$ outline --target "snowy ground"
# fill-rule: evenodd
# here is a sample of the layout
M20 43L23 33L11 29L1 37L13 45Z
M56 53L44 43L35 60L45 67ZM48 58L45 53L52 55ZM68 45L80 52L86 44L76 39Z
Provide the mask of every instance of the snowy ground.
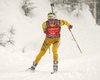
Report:
M67 13L67 12L63 10L59 10L57 13L57 18L66 20L73 25L73 27L72 31L83 53L83 54L80 53L70 33L66 27L67 26L63 26L61 34L62 34L61 38L61 42L58 53L59 53L59 70L58 72L54 74L49 74L52 70L53 62L52 53L48 55L48 50L47 52L41 60L38 65L35 72L29 72L31 71L26 72L26 69L30 67L31 66L33 61L38 53L43 41L45 37L45 36L42 31L42 23L47 19L46 15L50 10L49 2L46 0L39 1L39 0L34 1L34 2L37 7L35 10L35 15L33 18L29 18L24 16L24 12L22 11L21 6L23 4L22 0L0 0L0 33L5 32L13 25L16 30L16 34L14 38L15 42L16 42L14 46L10 45L10 44L5 47L0 46L0 80L100 80L100 57L99 59L100 53L100 26L96 25L90 13L86 7L83 11L80 11L80 13L78 17L74 17L77 12L74 11L71 15ZM22 53L21 50L23 47L27 47L25 49L25 53Z

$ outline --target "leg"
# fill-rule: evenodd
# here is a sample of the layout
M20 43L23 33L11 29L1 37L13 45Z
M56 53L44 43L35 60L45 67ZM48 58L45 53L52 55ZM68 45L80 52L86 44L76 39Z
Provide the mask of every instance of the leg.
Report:
M54 61L58 61L58 56L57 49L58 51L59 39L58 41L54 41L52 49L53 55L53 59Z
M54 41L52 49L53 53L53 60L54 58L53 65L53 69L54 73L56 71L58 71L58 53L57 53L59 42L60 39L59 39L55 41Z
M50 39L46 37L43 44L41 49L34 62L33 63L33 64L30 69L32 70L36 70L35 69L38 63L42 57L46 52L48 48L49 48L51 44L51 40L48 40Z
M34 62L38 63L42 57L46 52L50 46L51 44L52 43L48 43L47 39L45 39L40 51L36 58Z
M46 52L49 47L50 47L51 43L47 37L44 41L44 42L39 53L36 58L34 62L37 63L39 62L42 57Z

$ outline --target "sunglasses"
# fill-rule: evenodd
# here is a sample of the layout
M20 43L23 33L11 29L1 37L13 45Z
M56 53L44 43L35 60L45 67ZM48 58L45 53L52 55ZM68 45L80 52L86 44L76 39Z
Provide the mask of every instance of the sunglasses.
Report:
M54 21L54 19L48 19L48 21Z

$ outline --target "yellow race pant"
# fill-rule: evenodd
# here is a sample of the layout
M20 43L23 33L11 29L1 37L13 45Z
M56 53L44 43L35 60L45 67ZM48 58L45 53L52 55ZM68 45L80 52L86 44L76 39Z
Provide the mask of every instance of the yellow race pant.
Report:
M52 43L53 45L52 49L53 55L53 59L54 61L58 61L58 53L57 52L60 39L61 38L50 38L46 37L41 48L41 49L34 62L38 63L42 57L46 52Z

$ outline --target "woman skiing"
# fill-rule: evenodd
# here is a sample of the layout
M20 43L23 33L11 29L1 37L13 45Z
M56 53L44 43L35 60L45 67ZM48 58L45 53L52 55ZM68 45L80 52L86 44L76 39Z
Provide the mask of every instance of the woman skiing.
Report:
M46 52L50 46L52 44L53 44L52 48L53 56L53 70L54 72L58 71L58 53L57 52L60 39L60 34L62 24L63 25L69 26L68 27L70 30L72 28L72 24L71 26L67 21L63 20L59 20L55 18L55 14L53 13L49 13L48 16L48 20L43 23L42 26L43 30L46 35L46 37L44 41L40 51L33 63L30 69L33 70L35 70L36 67L42 57Z

